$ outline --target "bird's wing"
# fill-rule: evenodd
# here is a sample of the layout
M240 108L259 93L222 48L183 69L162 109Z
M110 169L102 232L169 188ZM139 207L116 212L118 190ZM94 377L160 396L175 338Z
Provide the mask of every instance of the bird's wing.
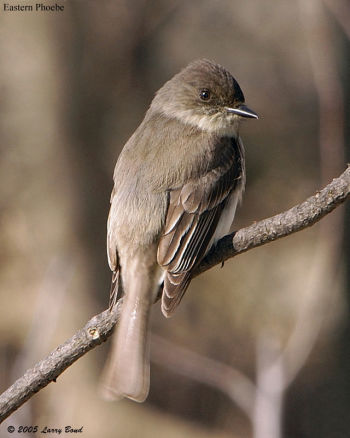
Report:
M191 279L191 272L199 263L204 256L214 234L222 212L231 194L238 184L242 184L243 167L240 140L230 139L231 144L225 149L218 165L203 176L189 182L180 188L170 191L169 196L169 202L164 230L159 243L157 256L158 262L165 271L164 283L162 299L162 310L165 316L170 316L180 301L188 286Z
M113 273L112 276L110 291L109 308L112 309L115 305L120 297L122 292L121 283L119 280L120 274L120 269L118 257L116 238L115 234L113 232L113 221L114 211L112 202L115 195L115 186L113 188L110 199L111 207L108 218L107 229L107 253L109 266Z
M122 292L121 284L120 279L120 269L118 261L118 256L116 253L116 265L112 275L110 290L109 308L111 311L113 307L114 307L121 296Z

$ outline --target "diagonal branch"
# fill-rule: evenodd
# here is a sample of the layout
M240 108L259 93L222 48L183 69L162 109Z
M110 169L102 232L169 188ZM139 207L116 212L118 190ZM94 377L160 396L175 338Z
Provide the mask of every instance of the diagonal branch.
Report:
M120 307L118 303L113 312L106 310L90 319L85 326L81 329L72 337L52 351L48 356L39 362L32 368L27 370L25 374L21 377L7 390L0 397L0 423L29 399L37 392L52 382L55 382L58 376L83 355L103 342L112 334L114 326L117 321Z
M345 201L350 196L350 165L344 173L339 177L335 179L323 189L303 202L284 212L258 222L222 238L215 247L201 263L199 267L195 271L193 276L197 276L216 265L236 256L251 249L281 238L302 230L313 225Z
M349 198L350 194L350 166L342 175L334 180L322 190L302 203L284 212L270 218L265 219L222 238L194 272L194 277L230 258L254 248L294 233L313 225ZM120 300L113 312L105 311L95 316L80 330L74 336L58 347L45 358L30 369L0 396L0 423L36 393L51 382L56 380L59 375L83 355L103 342L110 336L118 319L120 304Z

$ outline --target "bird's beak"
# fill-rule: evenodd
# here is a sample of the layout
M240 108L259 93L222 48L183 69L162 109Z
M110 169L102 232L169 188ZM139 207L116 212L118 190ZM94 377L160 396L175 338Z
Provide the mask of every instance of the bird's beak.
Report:
M257 114L258 113L256 113L245 105L244 104L240 104L237 108L226 107L226 111L229 113L236 114L242 117L249 118L253 118L257 119L259 118Z

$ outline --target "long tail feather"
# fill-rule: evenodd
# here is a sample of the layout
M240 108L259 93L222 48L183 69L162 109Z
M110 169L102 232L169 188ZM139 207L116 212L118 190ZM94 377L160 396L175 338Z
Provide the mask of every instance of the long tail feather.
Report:
M149 347L149 323L151 307L154 301L156 291L148 273L144 270L130 269L135 275L128 275L127 281L124 285L125 294L123 300L120 319L118 323L117 331L113 338L112 350L104 371L102 376L101 393L104 399L114 400L125 397L141 402L145 400L149 391L150 372Z

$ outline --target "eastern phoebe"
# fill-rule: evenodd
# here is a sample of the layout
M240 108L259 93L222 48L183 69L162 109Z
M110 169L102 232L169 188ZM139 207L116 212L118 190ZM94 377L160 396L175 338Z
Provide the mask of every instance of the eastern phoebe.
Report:
M122 150L114 170L114 185L107 228L107 245L109 265L113 273L110 306L114 306L118 298L123 296L121 314L113 341L112 351L102 378L102 394L108 399L127 397L139 402L145 401L149 390L149 320L151 308L156 299L159 288L162 287L162 312L167 318L171 315L181 300L191 280L191 274L215 242L228 233L245 185L244 149L238 133L241 118L258 118L257 114L245 106L243 93L237 82L227 70L212 61L201 59L193 62L167 82L156 94L142 122Z

